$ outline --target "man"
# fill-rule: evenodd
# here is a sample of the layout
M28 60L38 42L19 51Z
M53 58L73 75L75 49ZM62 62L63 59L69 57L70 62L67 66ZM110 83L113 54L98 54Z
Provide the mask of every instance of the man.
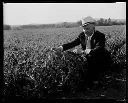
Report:
M106 49L105 48L105 34L104 34L100 32L95 30L95 21L92 17L88 16L88 17L82 19L82 22L83 32L81 32L75 40L69 43L65 44L64 44L56 49L58 50L56 51L64 51L74 47L81 44L82 48L82 51L76 49L72 52L79 53L85 53L88 63L88 72L86 78L88 82L89 87L90 86L93 86L92 82L99 79L99 77L100 73L105 71L105 70L110 67L107 67L109 62L110 57Z

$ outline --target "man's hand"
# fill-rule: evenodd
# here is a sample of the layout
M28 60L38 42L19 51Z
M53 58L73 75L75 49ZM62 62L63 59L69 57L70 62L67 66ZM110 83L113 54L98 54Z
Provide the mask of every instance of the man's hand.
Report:
M58 52L62 52L63 50L63 48L64 47L60 46L56 48L51 48L51 50Z
M91 50L92 49L86 49L85 52L87 54L89 54Z
M78 49L74 49L73 52L77 54L80 54L84 52L83 50Z
M77 49L74 49L73 52L76 53L77 53Z

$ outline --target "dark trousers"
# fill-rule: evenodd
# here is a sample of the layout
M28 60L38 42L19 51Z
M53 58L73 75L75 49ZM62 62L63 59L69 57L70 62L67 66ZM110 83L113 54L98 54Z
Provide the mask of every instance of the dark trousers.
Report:
M95 81L99 80L103 77L101 77L103 73L110 69L111 69L111 65L112 61L110 54L107 50L103 49L105 50L100 51L102 52L96 53L88 58L87 57L88 67L87 73L85 77L85 80L88 85L92 85L92 82Z

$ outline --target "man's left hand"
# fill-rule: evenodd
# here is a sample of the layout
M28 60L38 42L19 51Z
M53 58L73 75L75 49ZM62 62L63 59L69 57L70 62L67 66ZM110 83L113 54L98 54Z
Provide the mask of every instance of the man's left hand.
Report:
M84 52L83 50L78 49L74 49L73 52L77 54L80 54Z
M89 54L91 50L92 49L86 49L85 52L87 54Z

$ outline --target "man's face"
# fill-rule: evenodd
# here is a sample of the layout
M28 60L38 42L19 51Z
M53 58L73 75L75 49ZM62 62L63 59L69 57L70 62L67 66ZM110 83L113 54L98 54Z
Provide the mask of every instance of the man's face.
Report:
M87 36L91 36L93 33L95 28L94 24L89 24L84 26L83 25L83 30L84 32Z

